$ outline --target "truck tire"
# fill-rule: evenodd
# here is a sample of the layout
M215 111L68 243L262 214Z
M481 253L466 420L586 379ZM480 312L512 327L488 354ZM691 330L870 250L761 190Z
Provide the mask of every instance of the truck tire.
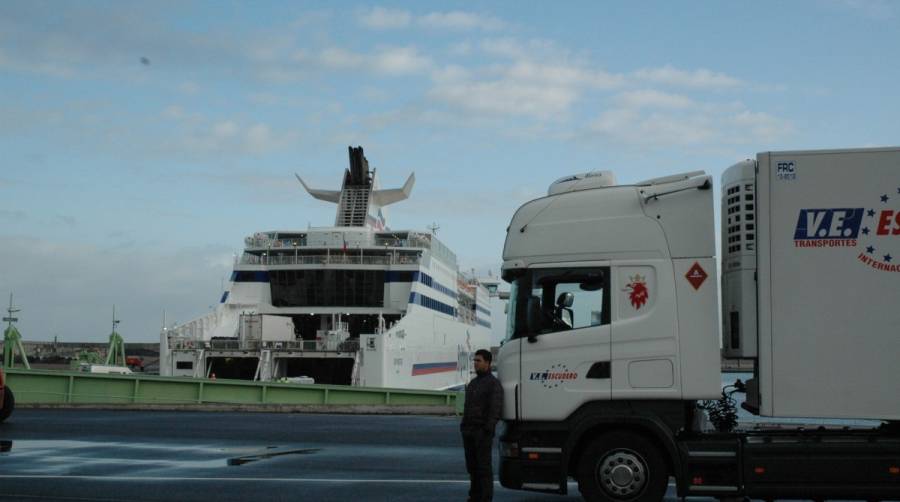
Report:
M9 417L13 410L15 405L13 393L8 386L4 386L4 394L3 407L0 411L0 422L2 422Z
M576 477L581 495L588 501L613 502L660 502L665 495L668 485L668 472L667 465L659 449L649 440L641 435L625 431L605 433L591 442L581 456L576 471Z

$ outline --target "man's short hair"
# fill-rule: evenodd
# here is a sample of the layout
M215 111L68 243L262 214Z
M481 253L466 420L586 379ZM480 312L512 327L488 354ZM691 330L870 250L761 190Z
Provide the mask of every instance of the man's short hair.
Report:
M479 355L487 362L492 362L492 353L488 350L484 349L480 349L475 352L475 356L479 356Z

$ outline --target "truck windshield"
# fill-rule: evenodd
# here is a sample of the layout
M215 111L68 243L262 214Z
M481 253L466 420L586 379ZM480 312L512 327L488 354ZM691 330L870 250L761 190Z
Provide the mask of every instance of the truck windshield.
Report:
M511 285L509 305L507 315L507 340L527 336L533 336L601 325L609 323L608 267L529 269L509 278Z

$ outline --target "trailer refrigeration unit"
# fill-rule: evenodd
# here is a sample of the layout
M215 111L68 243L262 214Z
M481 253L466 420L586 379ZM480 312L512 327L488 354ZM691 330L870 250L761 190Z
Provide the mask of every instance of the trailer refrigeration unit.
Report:
M567 479L574 478L586 500L661 501L673 477L680 496L825 499L837 497L872 500L900 498L900 148L819 151L767 152L725 170L721 186L722 314L722 350L718 339L719 306L711 177L699 171L627 185L616 185L609 171L563 178L550 186L548 196L526 203L513 215L504 247L503 277L511 283L508 333L496 359L505 397L500 445L500 481L507 488L567 493ZM872 426L790 426L735 429L727 406L715 406L716 428L704 426L702 403L723 397L719 357L754 359L754 377L747 382L745 408L759 416L816 419L857 419Z

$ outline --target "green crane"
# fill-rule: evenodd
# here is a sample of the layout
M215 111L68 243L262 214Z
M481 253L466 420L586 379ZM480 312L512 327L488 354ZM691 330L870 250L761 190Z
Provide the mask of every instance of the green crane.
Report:
M122 366L126 366L126 361L123 337L115 330L120 321L116 319L115 310L115 306L113 306L112 332L109 337L109 343L105 365Z
M10 297L10 301L8 309L8 316L3 318L3 321L8 322L8 326L4 333L3 364L6 368L10 368L14 367L16 353L18 353L26 370L31 368L22 343L22 337L13 323L19 320L12 315L21 310L13 307L13 296L11 292Z

